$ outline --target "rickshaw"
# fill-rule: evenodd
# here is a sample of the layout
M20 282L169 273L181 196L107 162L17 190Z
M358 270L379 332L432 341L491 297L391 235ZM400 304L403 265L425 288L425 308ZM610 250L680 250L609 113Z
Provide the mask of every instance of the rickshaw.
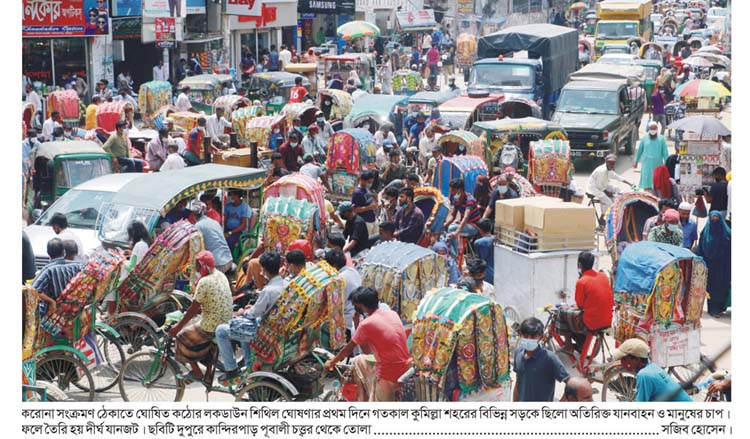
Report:
M500 113L498 117L500 119L507 117L513 119L520 119L530 117L541 119L542 117L542 110L537 103L526 98L514 97L510 97L502 102L500 105Z
M22 401L47 401L48 386L43 383L36 383L36 361L33 356L36 339L39 331L39 295L35 289L28 287L22 287ZM61 400L67 399L64 394L56 388L58 394L62 394ZM72 359L77 362L77 357ZM54 386L51 382L49 386Z
M529 197L540 195L528 179L517 173L513 172L504 172L503 175L506 175L509 181L509 185L518 193L520 198ZM490 179L490 185L492 191L497 185L500 175L496 175Z
M349 200L357 184L360 172L366 169L376 169L376 148L372 133L363 129L351 128L339 131L330 139L327 152L327 171L330 177L333 198L339 200Z
M110 326L96 319L96 303L116 284L124 259L118 254L103 250L91 254L79 273L72 278L56 300L56 312L47 311L38 323L40 329L34 338L33 353L36 368L35 380L53 384L68 397L93 401L96 393L107 390L116 384L125 355L119 340L120 334Z
M511 353L508 338L508 330L502 308L493 300L485 298L480 295L449 287L445 287L427 294L417 308L412 332L411 351L414 363L415 379L415 396L417 401L509 401L511 396L510 363Z
M58 90L50 93L47 98L46 113L48 119L53 111L59 111L60 115L64 122L72 127L76 127L79 125L82 113L80 100L77 93L73 90Z
M284 70L287 72L301 75L307 78L310 85L309 92L313 95L317 95L318 85L318 78L317 74L318 68L317 63L292 63L284 66Z
M402 132L403 112L407 104L407 97L396 95L381 95L375 94L361 97L353 106L349 114L344 120L344 128L359 128L366 124L369 125L369 131L374 134L384 123L391 123L394 134L399 134Z
M286 117L288 126L291 127L293 123L293 119L296 117L300 117L301 123L300 130L305 134L306 134L308 127L316 122L316 115L318 108L311 104L307 103L289 103L283 107L280 113L281 115Z
M430 186L422 186L414 189L414 204L423 212L425 219L425 228L422 236L418 242L419 246L430 247L442 231L449 212L449 207L446 203L447 201L442 194L437 188Z
M468 131L462 130L453 130L444 134L437 140L437 144L441 147L441 152L444 157L450 157L462 155L477 155L476 147L479 143L479 138L474 134ZM473 145L475 149L471 149Z
M667 370L689 393L695 390L690 380L695 370L704 359L700 351L700 328L706 294L707 268L704 260L687 249L667 244L645 241L632 244L623 251L617 267L617 275L614 287L615 309L613 322L614 338L619 343L631 338L641 338L650 345L650 361ZM633 401L635 394L635 376L620 365L614 365L605 372L602 393L603 402L610 394L610 399L621 401Z
M249 140L246 136L246 128L248 121L256 117L265 116L265 111L262 106L253 105L253 106L244 107L237 110L233 111L231 116L233 132L237 133L238 143L243 146L249 146Z
M392 87L394 95L411 96L423 89L422 78L418 72L407 69L401 69L394 72L392 78Z
M151 81L142 84L139 89L138 96L138 106L140 110L142 119L146 126L152 128L156 127L154 120L162 107L172 104L172 85L166 81Z
M228 121L232 122L233 113L238 110L244 108L249 107L253 104L248 98L237 95L225 95L217 98L213 103L212 107L212 112L216 113L216 109L220 107L224 109L224 116Z
M159 347L159 329L165 321L168 314L175 311L186 311L192 300L189 295L181 290L189 290L185 285L190 278L195 262L195 255L205 248L201 232L185 219L170 225L165 231L158 235L144 256L142 261L138 261L125 280L121 282L105 301L111 298L114 303L113 310L106 320L121 336L122 345L129 356L150 345L155 348Z
M639 59L641 60L636 60L636 64L642 66L645 73L645 80L641 83L645 91L648 105L651 105L651 96L653 93L657 77L658 77L661 71L662 65L661 61L655 60Z
M545 140L535 141L530 143L529 165L529 179L533 185L539 188L538 192L544 195L556 198L560 197L562 187L568 185L573 177L573 171L570 156L570 146L568 141L564 140L551 140Z
M485 94L467 95L456 97L445 102L438 107L441 115L441 124L447 126L452 129L457 129L470 130L472 126L475 122L496 120L498 116L499 106L503 99L503 95L491 95L485 92Z
M97 126L102 129L106 130L107 132L112 133L116 131L116 123L120 121L126 121L131 126L133 125L135 109L132 103L127 101L102 102L97 108Z
M69 190L79 184L100 176L112 173L112 158L97 143L90 141L62 141L58 142L44 142L32 152L30 159L34 170L33 183L28 189L29 200L35 209L42 209L49 205Z
M287 72L265 72L253 74L250 78L248 90L248 98L252 100L262 100L266 106L265 110L269 114L277 114L289 100L291 90L295 85L295 79L299 77L303 79L302 86L309 91L311 87L310 82L306 77L301 75Z
M582 67L592 62L593 55L594 51L594 41L590 38L583 37L579 39L578 44L579 49L578 56L579 62Z
M482 156L490 169L499 167L495 162L495 157L507 142L517 141L525 160L528 160L530 142L538 140L547 140L552 139L567 140L567 134L562 126L553 122L536 118L529 117L520 119L505 118L500 120L475 123L470 130L479 137L484 146L484 152ZM504 169L494 169L493 173L499 172Z
M305 269L289 283L259 326L256 339L250 345L253 356L251 360L252 366L230 381L220 381L219 386L205 385L207 392L214 391L231 394L237 401L260 402L327 399L330 394L324 392L324 379L326 375L321 365L334 356L323 348L340 349L346 342L346 331L344 314L345 288L343 280L333 268L324 261L320 261L314 265ZM124 364L120 382L120 391L124 401L181 401L185 388L183 367L174 359L172 339L168 337L160 343L160 349L155 352L143 352L133 356ZM218 360L218 349L216 349L214 361Z
M644 226L647 220L659 213L658 204L658 199L650 193L642 192L627 192L619 195L605 214L606 220L606 242L612 261L612 279L616 272L619 256L626 247L641 240Z
M174 125L182 128L187 132L198 126L197 125L198 119L202 117L206 118L207 116L203 114L186 111L184 112L175 112L171 113L169 117L174 121Z
M455 97L456 96L449 92L427 91L419 92L409 97L408 102L408 106L407 108L410 113L421 111L425 114L430 114L433 109L438 107L445 102Z
M455 60L455 64L458 70L462 70L464 75L464 81L468 83L469 72L476 58L477 48L477 39L475 35L468 33L463 33L458 36Z
M315 239L320 237L321 225L319 214L319 207L315 204L303 199L298 199L284 196L267 197L260 214L263 247L267 251L275 250L280 254L285 254L290 243L298 239L304 239L311 242Z
M465 189L466 193L473 194L476 182L476 178L480 175L488 175L487 168L483 160L479 157L468 155L461 156L447 157L440 161L433 180L433 186L439 189L445 198L449 196L449 184L452 179L463 178L465 182Z
M264 155L269 155L272 151L277 150L280 145L276 145L273 149L269 144L271 134L274 129L278 128L283 136L284 141L286 141L287 125L287 120L285 116L279 115L273 116L261 116L250 119L246 122L244 135L249 143L257 142L259 152Z
M324 76L327 80L337 73L341 75L343 81L346 82L352 70L356 71L359 78L362 84L362 89L369 93L373 92L375 68L375 62L373 58L370 54L360 53L348 53L339 55L327 55L323 57L324 63Z
M353 104L351 95L343 90L331 89L321 89L318 94L316 100L316 107L320 109L324 114L325 118L331 123L334 130L339 131L343 126L343 120L350 113Z
M403 321L409 323L413 322L417 307L427 291L447 286L448 274L447 263L441 256L429 249L413 244L396 241L387 241L379 244L372 248L364 258L359 269L362 276L362 287L371 287L379 292L379 300L387 304L392 310L397 312Z
M295 173L283 177L265 188L264 195L266 199L273 197L289 197L301 200L305 200L317 206L319 218L324 225L327 220L327 212L325 206L325 199L322 185L318 180L301 173Z
M218 97L222 95L222 83L233 78L229 75L200 74L202 75L191 76L187 77L179 82L177 86L178 90L185 86L191 87L188 93L189 100L192 106L196 111L211 114L212 110L212 104Z

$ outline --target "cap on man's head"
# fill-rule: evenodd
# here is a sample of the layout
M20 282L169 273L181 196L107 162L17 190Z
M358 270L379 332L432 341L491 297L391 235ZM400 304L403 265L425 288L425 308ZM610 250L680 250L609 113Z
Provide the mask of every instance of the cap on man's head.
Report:
M609 154L605 157L605 161L608 162L616 162L617 158L618 157L614 154Z
M346 212L353 210L354 207L352 203L348 201L345 201L338 205L337 212L340 215Z
M692 210L692 205L688 202L684 201L680 203L678 208L679 210L690 211Z
M622 343L615 351L613 357L615 361L619 361L626 356L630 355L639 358L647 359L650 351L649 346L643 340L635 338L631 338Z
M668 222L674 222L679 221L679 214L677 210L673 209L670 209L666 210L663 216L665 221Z
M193 200L189 207L190 211L199 215L203 215L206 212L207 208L206 204L204 202L197 200Z
M126 126L127 124L127 122L121 120L117 122L116 121L115 127L118 128L122 128Z

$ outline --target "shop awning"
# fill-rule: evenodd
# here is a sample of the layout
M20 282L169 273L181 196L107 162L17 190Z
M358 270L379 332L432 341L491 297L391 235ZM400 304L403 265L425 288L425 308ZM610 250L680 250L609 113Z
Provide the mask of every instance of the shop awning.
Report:
M397 12L397 22L400 29L406 31L414 31L431 30L437 26L433 10L419 10L415 11Z

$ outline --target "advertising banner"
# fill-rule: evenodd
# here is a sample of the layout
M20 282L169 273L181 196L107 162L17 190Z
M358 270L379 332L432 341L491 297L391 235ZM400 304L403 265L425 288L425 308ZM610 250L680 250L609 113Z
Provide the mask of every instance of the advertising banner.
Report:
M474 0L457 0L457 13L462 14L473 14L474 10Z
M404 30L427 29L435 27L437 23L435 22L434 10L418 10L416 11L409 11L397 12L397 20L400 27Z
M185 17L187 13L187 9L186 0L143 0L143 17Z
M22 37L66 37L106 35L110 34L110 19L106 1L98 0L23 0Z
M206 0L187 0L187 14L201 14L206 13Z
M262 6L263 2L260 0L227 0L226 9L226 15L251 16L261 16L262 12Z
M174 46L176 35L175 17L159 17L155 19L155 38L157 47L166 48L170 48Z
M112 17L126 17L141 16L142 8L142 0L112 0Z
M297 8L299 13L334 14L348 14L353 15L355 12L355 0L299 0Z

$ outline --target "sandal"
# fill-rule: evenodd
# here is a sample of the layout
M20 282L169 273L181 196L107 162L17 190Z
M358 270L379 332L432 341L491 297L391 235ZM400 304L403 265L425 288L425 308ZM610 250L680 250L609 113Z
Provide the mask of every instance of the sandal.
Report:
M186 384L189 384L197 382L204 382L204 376L194 376L191 371L183 376L183 380L184 380Z

